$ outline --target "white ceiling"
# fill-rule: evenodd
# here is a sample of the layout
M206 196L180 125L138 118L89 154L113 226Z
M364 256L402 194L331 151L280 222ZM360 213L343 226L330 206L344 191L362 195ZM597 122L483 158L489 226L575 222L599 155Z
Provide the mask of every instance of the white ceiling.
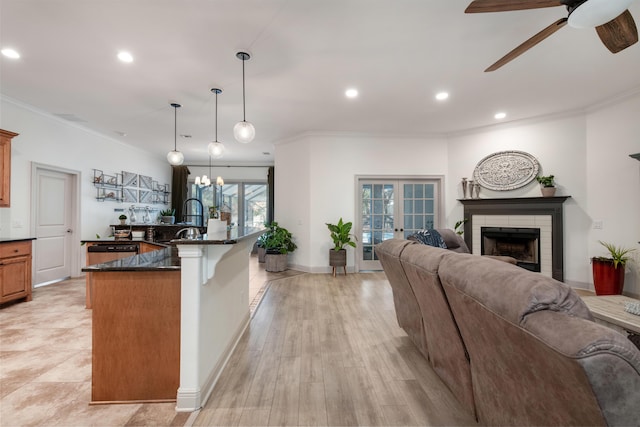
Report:
M1 59L0 90L3 95L53 114L66 115L83 126L164 157L174 146L174 112L169 102L179 102L177 133L192 135L189 139L178 138L178 147L189 164L207 164L207 143L214 139L214 86L224 90L219 96L218 139L228 147L224 158L214 163L273 162L274 143L307 132L346 132L403 135L441 135L494 124L494 112L505 110L510 121L583 109L640 89L640 43L613 56L602 44L593 29L579 30L567 26L513 62L490 74L483 70L532 35L567 14L563 7L499 13L463 14L469 1L453 0L0 0L0 45L20 51L20 60ZM247 146L233 141L232 126L242 118L242 62L234 55L243 49L253 56L246 64L246 115L256 128L257 138ZM119 50L129 50L136 60L129 65L115 59ZM344 90L355 86L361 94L356 100L345 99ZM452 97L444 103L434 100L435 92L448 90ZM629 10L640 21L640 0Z

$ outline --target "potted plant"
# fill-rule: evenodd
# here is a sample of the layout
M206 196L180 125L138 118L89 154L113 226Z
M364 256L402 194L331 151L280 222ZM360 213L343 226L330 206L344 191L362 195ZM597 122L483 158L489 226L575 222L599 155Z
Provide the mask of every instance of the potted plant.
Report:
M279 272L287 269L287 257L289 253L295 251L297 245L293 242L291 233L285 228L279 226L277 222L273 222L268 226L268 230L264 233L265 237L263 242L263 246L265 250L265 270L269 272Z
M256 247L257 245L258 262L260 263L264 263L265 261L266 250L265 246L265 242L267 238L267 233L269 232L264 232L257 240Z
M614 295L621 294L623 289L624 283L625 266L630 257L628 254L635 250L622 247L618 247L610 243L600 241L598 242L608 250L610 256L604 256L594 257L591 259L594 283L594 287L597 295Z
M542 197L554 197L556 190L554 183L554 175L550 175L548 176L537 176L536 179L540 184L541 186Z
M123 214L122 213L119 217L120 223L122 225L126 225L127 216Z
M464 224L469 220L465 218L465 219L457 221L454 226L454 229L455 233L461 236L463 235L464 231Z
M332 273L335 278L336 272L336 267L343 267L345 273L346 275L346 246L356 247L356 243L350 239L352 235L355 239L355 235L351 234L352 222L343 222L343 218L340 218L337 224L325 223L330 232L330 236L333 241L334 247L329 252L329 263L332 268Z
M174 224L175 222L175 209L167 209L160 211L159 216L160 214L161 221L162 223L167 224Z

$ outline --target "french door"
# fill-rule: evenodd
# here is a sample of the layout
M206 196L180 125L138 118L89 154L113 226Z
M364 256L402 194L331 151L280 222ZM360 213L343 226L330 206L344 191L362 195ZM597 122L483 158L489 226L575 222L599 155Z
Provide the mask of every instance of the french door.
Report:
M357 247L357 270L381 270L382 268L375 252L375 245L391 238L405 238L419 229L436 228L441 226L441 209L442 205L441 196L442 178L417 178L390 179L358 178L358 201L359 211L357 221L357 235L361 237Z

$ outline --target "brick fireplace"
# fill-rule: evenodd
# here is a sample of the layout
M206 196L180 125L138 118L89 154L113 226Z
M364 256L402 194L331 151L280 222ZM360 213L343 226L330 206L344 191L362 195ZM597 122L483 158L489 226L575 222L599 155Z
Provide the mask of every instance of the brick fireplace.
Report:
M459 200L464 206L464 218L468 219L464 229L465 240L472 253L477 254L487 253L487 250L498 250L491 246L493 240L502 232L504 237L498 237L502 250L512 250L519 258L519 264L524 267L563 282L564 275L563 264L563 204L570 196L550 197L483 199L465 199ZM532 236L532 242L526 243L524 237L514 235L519 232L523 236L529 234L538 236L536 241ZM517 247L521 247L522 256L518 253ZM484 237L488 232L490 237ZM489 249L483 248L489 244ZM530 258L535 258L533 263Z

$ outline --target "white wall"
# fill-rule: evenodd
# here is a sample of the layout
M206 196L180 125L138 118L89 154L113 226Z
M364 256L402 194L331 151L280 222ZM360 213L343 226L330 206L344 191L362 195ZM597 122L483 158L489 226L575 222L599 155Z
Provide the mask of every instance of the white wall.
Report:
M355 176L368 175L447 175L447 147L444 139L435 137L422 139L417 138L343 135L306 135L298 139L276 146L276 194L275 219L294 234L294 238L299 247L290 257L291 264L305 271L316 272L330 272L328 257L332 243L325 222L337 223L340 217L345 221L357 221ZM349 247L347 265L354 267L354 250Z
M104 238L110 233L109 224L113 224L118 217L113 208L121 208L130 206L110 201L100 202L96 201L96 191L92 183L94 168L102 170L108 174L127 171L150 176L162 183L171 183L171 167L164 158L156 158L146 152L82 128L74 124L37 110L2 96L0 103L0 128L21 134L12 141L11 207L0 209L0 237L6 238L33 237L34 232L31 228L31 178L32 162L53 167L79 172L81 181L80 198L80 227L73 236L78 246L81 239L94 239L97 233ZM80 250L75 255L78 259L77 265L83 265L83 254ZM73 275L78 275L81 271L75 271ZM166 206L156 205L162 209Z
M593 289L590 257L605 254L597 242L602 240L637 249L640 238L640 162L630 158L629 154L640 152L640 122L636 117L640 107L640 94L587 112L500 125L445 137L416 138L340 135L308 135L276 145L276 220L292 231L299 248L289 259L295 268L313 272L328 272L328 253L331 243L325 224L340 219L355 221L355 175L445 175L445 209L447 226L452 227L463 215L463 207L457 200L461 195L461 177L471 178L476 165L482 158L497 151L518 150L533 154L541 164L541 174L555 176L559 195L571 196L564 204L565 281L572 286ZM634 253L635 262L630 263L625 284L625 294L640 297L640 250ZM482 198L541 196L539 186L535 181L520 189L502 192L482 189ZM594 230L592 222L597 219L603 221L603 230ZM354 266L354 250L348 249L348 265Z
M590 230L588 242L588 256L606 255L606 250L597 242L600 240L618 245L637 249L633 255L635 261L630 264L625 279L624 293L640 297L640 213L640 163L628 155L640 152L640 122L637 117L640 110L640 94L620 102L591 112L587 116L587 169L586 184L589 196L586 208L590 219L602 221L603 226L601 230Z
M460 136L451 137L449 143L450 183L449 190L452 194L451 200L462 197L461 177L472 179L473 172L478 162L486 156L499 151L512 150L524 151L537 158L541 167L540 174L554 175L557 187L557 195L567 195L571 196L564 204L565 250L565 281L572 282L587 283L589 275L587 247L591 223L585 211L587 202L586 163L586 129L584 115L550 120L498 126ZM541 195L538 182L534 181L519 189L507 191L494 191L482 189L480 198L529 197L537 197ZM463 206L458 202L447 206L449 210L449 224L453 224L463 217Z

